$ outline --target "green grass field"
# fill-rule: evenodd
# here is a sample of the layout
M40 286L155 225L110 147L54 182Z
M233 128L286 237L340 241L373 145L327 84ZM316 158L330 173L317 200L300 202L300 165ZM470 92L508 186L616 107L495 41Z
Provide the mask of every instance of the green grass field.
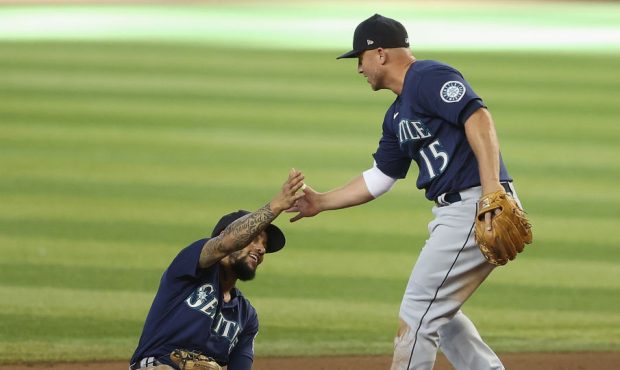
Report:
M221 214L241 208L256 209L271 199L292 166L305 172L309 185L325 191L354 177L369 166L380 135L382 117L393 96L390 92L373 93L355 71L355 61L335 61L335 52L234 50L219 47L147 43L1 43L0 51L0 362L35 360L128 359L135 348L161 274L178 250L208 233ZM464 307L490 345L499 351L620 350L620 259L618 255L620 215L620 129L619 54L535 53L417 53L419 59L438 59L458 67L486 102L495 118L503 154L534 225L535 243L513 263L497 270ZM426 233L431 205L415 187L416 171L412 168L408 179L399 182L394 190L371 204L289 224L285 215L276 222L287 233L288 245L283 252L267 257L255 281L240 286L260 312L261 331L257 341L257 355L390 354L401 295Z

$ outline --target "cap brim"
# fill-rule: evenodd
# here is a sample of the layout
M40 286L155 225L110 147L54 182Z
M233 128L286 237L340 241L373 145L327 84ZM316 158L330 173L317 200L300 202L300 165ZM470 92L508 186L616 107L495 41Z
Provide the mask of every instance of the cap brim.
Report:
M348 58L355 58L359 56L363 51L357 50L352 50L348 52L337 57L337 59Z
M283 233L277 226L271 224L266 228L267 238L267 248L266 253L271 253L276 252L280 250L284 247L286 241L285 237Z
M279 251L284 247L286 240L282 231L276 226L270 223L265 230L267 234L267 253L271 253ZM244 210L239 210L239 211L228 214L222 217L213 229L211 236L212 238L216 237L229 225L235 221L250 214L251 212Z

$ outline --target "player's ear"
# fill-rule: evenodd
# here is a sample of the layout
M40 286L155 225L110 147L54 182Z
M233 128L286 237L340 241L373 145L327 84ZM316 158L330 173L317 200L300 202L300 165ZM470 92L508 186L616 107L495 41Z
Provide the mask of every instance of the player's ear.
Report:
M381 48L377 48L376 50L378 55L379 61L380 64L382 65L386 63L387 59L387 54L385 49Z

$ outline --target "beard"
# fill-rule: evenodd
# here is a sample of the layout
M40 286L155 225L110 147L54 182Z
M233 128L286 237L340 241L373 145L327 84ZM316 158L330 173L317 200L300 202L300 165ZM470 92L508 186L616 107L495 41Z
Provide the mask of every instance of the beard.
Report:
M251 267L246 262L247 256L246 258L237 260L231 265L232 269L241 281L248 281L254 279L256 272L256 270Z

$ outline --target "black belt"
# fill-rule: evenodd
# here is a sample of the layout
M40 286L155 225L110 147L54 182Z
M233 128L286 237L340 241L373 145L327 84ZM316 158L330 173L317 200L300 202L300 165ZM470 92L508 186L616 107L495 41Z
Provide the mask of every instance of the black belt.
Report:
M438 207L443 207L462 200L460 193L460 192L456 191L458 192L454 192L446 193L443 197L443 201L440 201L439 198L435 199L435 202ZM512 191L510 187L509 182L501 182L502 187L504 188L506 192L512 194Z

